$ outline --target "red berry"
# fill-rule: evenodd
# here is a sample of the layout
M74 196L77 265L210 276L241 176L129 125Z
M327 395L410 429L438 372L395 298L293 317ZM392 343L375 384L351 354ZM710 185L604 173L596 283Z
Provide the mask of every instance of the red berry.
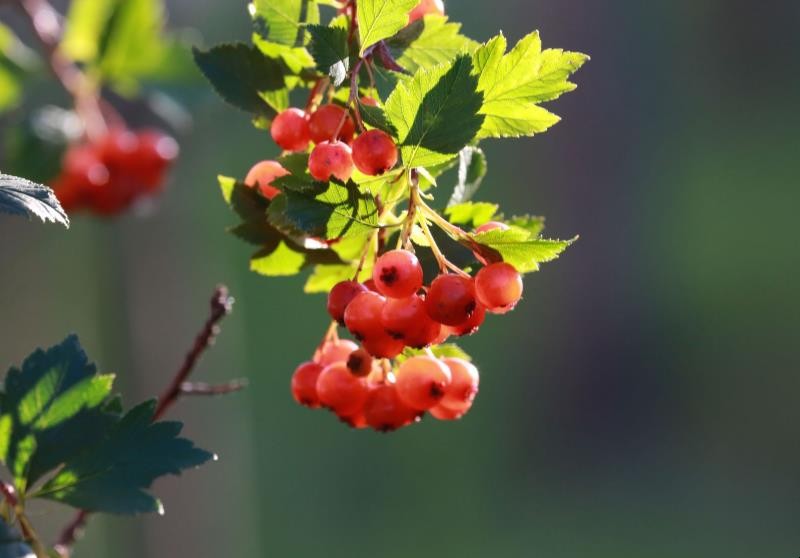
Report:
M320 407L320 402L317 393L316 385L319 376L323 368L318 363L312 362L307 362L300 365L293 374L291 382L291 389L295 400L302 405L314 408Z
M381 323L388 334L394 338L402 340L408 347L421 348L431 344L439 335L442 326L428 316L424 299L415 294L405 299L391 299L386 302L381 313Z
M136 157L136 176L142 181L146 191L151 192L155 190L162 184L164 175L169 166L178 156L180 149L176 140L158 130L144 130L137 134L139 145Z
M426 356L417 356L404 361L397 370L397 390L402 401L407 405L418 410L427 410L439 404L445 395L451 381L451 373L449 369L441 360Z
M467 321L476 310L477 305L474 281L470 278L459 275L445 274L436 278L430 286L426 300L426 305L429 316L436 321L444 325L457 326Z
M84 196L85 192L81 183L63 176L60 176L52 181L50 185L63 208L68 214L81 208L85 203Z
M440 402L439 406L443 406L453 410L464 412L470 408L478 392L479 384L479 371L473 364L463 359L457 358L445 358L443 361L450 371L452 380L446 391L444 398Z
M455 326L444 326L443 329L447 330L448 335L463 336L471 335L477 332L480 327L485 320L486 310L480 303L478 303L472 315L464 322Z
M291 174L279 162L272 160L266 160L257 163L250 169L246 176L244 181L245 185L258 189L264 197L270 200L282 192L271 184L274 179Z
M319 107L309 118L309 129L311 139L317 144L327 141L339 140L344 142L349 143L353 136L355 131L355 126L353 120L344 108L338 105L333 104L330 104Z
M102 160L97 150L93 145L86 144L70 146L65 153L62 163L62 175L68 179L77 181L87 186L102 186L108 183L110 176L109 170Z
M522 277L512 265L504 262L497 262L480 269L475 278L475 286L478 299L490 312L504 313L513 308L521 298L523 291L523 284Z
M340 420L352 428L357 429L363 429L368 426L364 412L363 407L357 411L353 414L349 415L337 415Z
M367 287L355 281L342 281L334 286L328 295L327 308L328 312L334 320L342 324L344 323L344 314L347 307L352 300L359 294L367 291Z
M378 107L379 105L378 101L374 98L370 96L365 96L360 97L360 101L362 105L374 107Z
M335 177L344 182L348 181L352 173L353 169L352 152L350 147L346 144L342 142L333 142L323 141L315 146L309 157L308 165L310 173L317 181L329 181L331 177Z
M344 321L347 328L357 339L362 340L372 337L376 338L385 334L380 320L381 312L386 301L384 297L377 293L371 291L367 291L357 295L350 303L347 307L344 314Z
M351 373L359 377L366 377L372 372L373 364L373 357L364 349L359 349L352 352L347 359L347 366Z
M405 346L404 341L393 338L382 330L380 332L363 338L362 344L365 350L375 357L380 358L393 358L401 353Z
M367 423L377 431L390 432L413 423L419 416L419 412L409 407L398 397L396 385L388 383L383 383L372 388L364 406L364 415Z
M493 230L508 230L511 228L504 223L495 221L489 221L475 229L475 234L479 234Z
M419 261L413 253L406 250L392 250L379 257L373 270L373 279L378 290L386 296L394 298L405 298L415 293L423 286L423 271Z
M277 115L273 121L270 129L273 140L283 149L287 151L303 151L307 149L310 139L310 134L307 114L302 110L295 108L290 108Z
M139 151L139 138L136 134L125 128L111 129L102 139L98 144L99 155L108 167L120 167L126 170L135 167L137 163L136 159Z
M438 420L457 420L463 417L466 411L453 410L440 404L428 410L431 416L432 416Z
M421 0L419 4L409 12L409 24L429 14L440 15L444 15L444 5L443 0Z
M374 292L378 292L376 285L374 280L370 278L370 279L366 280L363 284L367 289Z
M325 367L319 376L316 386L317 393L321 404L329 408L340 416L349 416L354 414L362 408L367 397L368 391L365 381L351 374L344 362L339 362Z
M363 173L372 176L382 174L391 169L396 165L398 158L398 153L396 145L390 136L381 130L373 129L359 135L352 144L354 165Z
M321 366L325 367L332 364L337 363L346 362L350 354L358 349L358 345L349 340L343 339L339 339L324 344L318 360Z

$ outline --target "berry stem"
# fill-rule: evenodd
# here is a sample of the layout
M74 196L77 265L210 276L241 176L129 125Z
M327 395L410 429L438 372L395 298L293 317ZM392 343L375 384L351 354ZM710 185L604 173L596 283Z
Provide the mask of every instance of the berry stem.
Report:
M107 134L107 124L101 107L98 86L82 70L59 52L59 44L63 32L62 17L47 0L15 0L16 5L31 25L35 38L39 42L51 71L62 86L73 98L76 111L84 123L86 135L91 139L99 138Z
M183 388L203 353L212 345L219 332L219 324L223 318L231 313L234 300L229 294L226 286L220 284L214 291L210 304L210 313L200 332L186 355L182 364L168 386L158 399L158 403L152 420L155 421L162 417L178 400L185 392ZM68 558L71 550L89 519L90 512L83 510L79 510L63 530L56 546L56 552L63 558Z
M48 558L47 550L41 542L32 525L24 512L24 505L17 496L15 489L12 485L0 480L0 492L8 506L14 513L20 525L21 531L24 539L30 544L38 558Z

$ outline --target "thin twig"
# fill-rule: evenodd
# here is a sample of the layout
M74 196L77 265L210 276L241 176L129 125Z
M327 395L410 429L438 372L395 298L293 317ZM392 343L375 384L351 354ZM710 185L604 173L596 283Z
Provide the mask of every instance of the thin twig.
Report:
M219 322L231 312L234 300L229 294L226 286L220 284L215 290L210 302L210 314L179 369L168 386L159 398L157 406L152 421L158 420L174 405L181 396L186 393L183 389L201 356L213 343L219 331ZM65 527L62 531L55 549L62 558L69 558L71 548L79 537L89 518L90 512L81 509Z
M216 288L210 303L211 312L203 328L196 338L193 346L187 354L181 367L170 384L160 397L152 420L158 420L177 400L181 394L181 386L191 374L199 358L214 341L216 336L219 332L218 323L231 312L234 299L229 296L227 287L221 285Z
M83 71L60 52L59 45L63 32L62 17L47 0L13 0L29 22L53 74L67 92L73 97L76 111L84 122L86 133L90 139L99 138L107 132L107 125L101 108L98 87Z

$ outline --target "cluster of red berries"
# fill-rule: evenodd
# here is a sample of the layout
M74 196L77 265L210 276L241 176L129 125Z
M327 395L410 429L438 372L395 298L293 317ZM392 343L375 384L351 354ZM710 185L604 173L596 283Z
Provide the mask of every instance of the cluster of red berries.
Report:
M352 341L337 339L324 343L313 360L300 365L293 375L291 384L293 396L298 403L313 408L327 407L343 421L355 428L369 427L382 432L389 432L419 421L426 411L439 420L454 420L460 418L469 411L478 391L479 375L477 368L468 361L458 358L437 358L433 356L414 356L402 362L394 373L386 369L388 361L379 361Z
M87 210L103 216L115 215L125 210L139 199L157 193L163 184L166 171L178 155L179 149L177 142L171 137L158 130L146 130L134 132L124 128L112 130L99 141L69 145L63 157L60 174L52 181L52 186L65 211Z
M402 409L411 409L418 417L427 410L438 419L459 419L469 408L477 390L477 369L459 359L438 359L431 356L415 356L402 362L393 377L387 374L388 360L399 356L406 348L421 349L442 343L451 336L464 336L476 332L483 322L487 312L501 314L513 309L522 296L523 288L522 277L512 265L503 262L493 263L481 268L474 278L468 275L443 273L425 287L422 266L413 252L398 249L384 253L376 261L371 279L364 283L353 281L339 282L329 293L327 308L332 318L347 329L361 344L360 349L354 342L338 340L331 344L325 344L314 363L306 363L297 370L291 384L296 401L311 406L327 406L351 424L360 425L360 420L349 420L352 410L347 402L358 401L361 410L372 389L380 388L381 408L390 407L400 418ZM414 421L402 422L370 418L373 412L368 404L363 423L379 429L390 430ZM474 386L469 397L462 397L465 377L471 378ZM451 388L461 397L461 405L448 398Z
M290 108L277 115L271 126L272 139L284 150L290 152L302 152L307 150L312 142L315 144L309 156L308 163L309 172L314 179L325 182L335 177L343 182L349 180L355 168L367 175L374 176L382 174L394 167L398 160L398 150L392 138L383 131L376 129L366 131L355 137L355 123L346 109L336 104L326 104L309 114L299 108ZM281 192L272 185L273 179L290 174L278 161L266 160L253 166L245 179L245 184L258 188L265 197L272 199Z

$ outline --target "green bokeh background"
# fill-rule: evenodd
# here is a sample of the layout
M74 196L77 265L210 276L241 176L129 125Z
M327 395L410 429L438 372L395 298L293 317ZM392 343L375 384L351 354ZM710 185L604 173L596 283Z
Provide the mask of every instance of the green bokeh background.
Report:
M563 258L526 279L526 299L512 315L488 320L481 334L464 342L482 371L481 393L469 417L455 424L431 422L390 435L350 431L327 415L298 408L287 393L293 367L308 356L326 324L323 298L303 296L299 278L268 280L247 271L249 248L223 232L235 219L219 198L215 174L243 175L252 162L277 153L269 138L202 87L180 90L194 117L194 127L180 138L184 152L170 189L152 213L105 223L78 216L70 230L0 218L0 358L17 363L35 346L55 343L74 330L104 371L116 371L128 403L154 395L172 374L206 313L206 301L217 281L227 283L238 300L217 344L198 369L198 379L217 381L247 375L252 388L230 398L185 400L175 411L190 437L219 454L218 462L155 486L166 507L165 517L96 518L78 549L79 556L396 557L559 557L796 556L800 553L800 378L797 220L800 160L800 5L796 1L680 0L668 1L450 0L448 10L472 37L484 40L501 28L514 42L533 28L541 29L545 45L589 52L594 59L575 77L580 89L551 105L565 120L542 137L514 142L487 142L490 173L478 198L501 201L505 207L547 215L550 235L582 238ZM200 29L207 44L248 36L245 3L169 1L172 23ZM51 536L68 513L49 504L36 507L34 520Z

